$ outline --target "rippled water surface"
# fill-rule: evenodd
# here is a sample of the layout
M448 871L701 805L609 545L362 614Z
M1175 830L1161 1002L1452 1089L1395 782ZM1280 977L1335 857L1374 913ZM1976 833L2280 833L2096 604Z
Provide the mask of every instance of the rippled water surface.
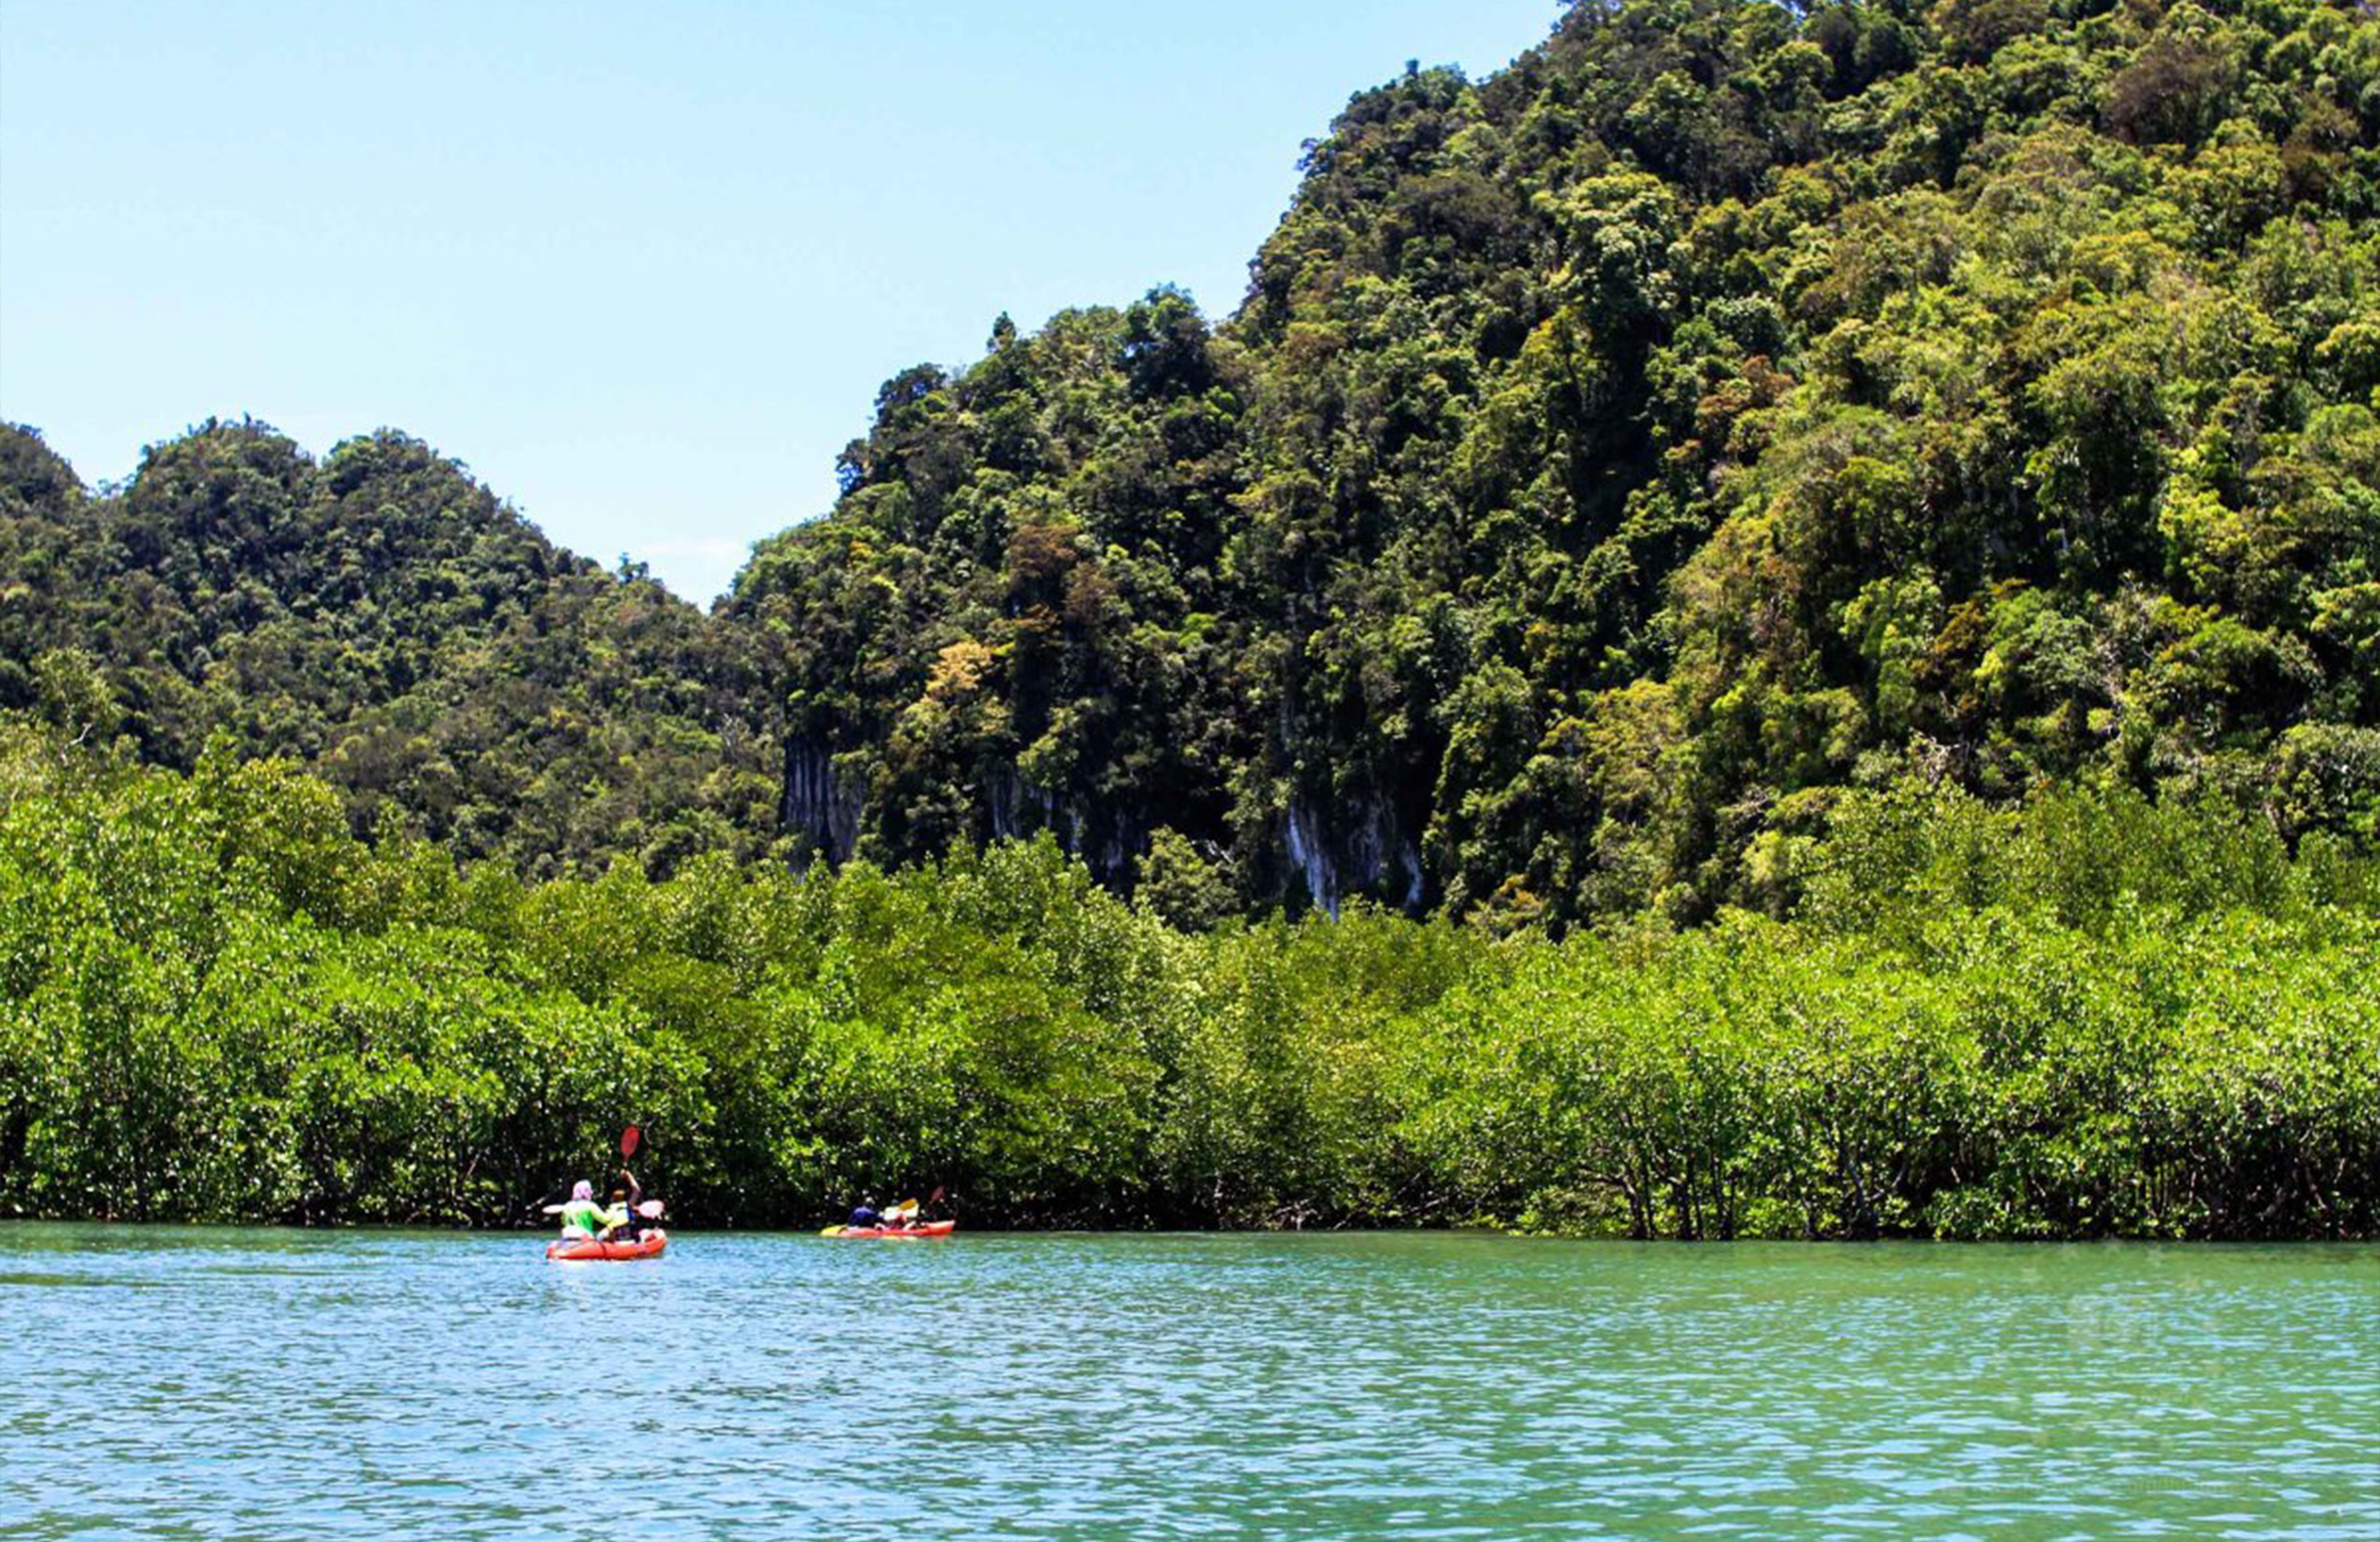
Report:
M1277 1537L1334 1542L1370 1537L2380 1538L2380 1249L2338 1247L1625 1245L1436 1235L961 1237L929 1245L684 1232L658 1262L550 1266L527 1236L0 1226L0 1536L14 1537Z

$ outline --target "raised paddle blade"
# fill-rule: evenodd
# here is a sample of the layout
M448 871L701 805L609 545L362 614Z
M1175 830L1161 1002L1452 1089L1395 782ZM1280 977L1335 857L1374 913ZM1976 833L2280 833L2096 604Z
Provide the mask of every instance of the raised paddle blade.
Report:
M625 1128L620 1137L619 1149L624 1161L632 1158L638 1148L641 1136L641 1132L638 1126L632 1124Z
M658 1199L650 1199L642 1202L635 1207L637 1213L644 1219L652 1220L660 1219L663 1212L663 1202Z

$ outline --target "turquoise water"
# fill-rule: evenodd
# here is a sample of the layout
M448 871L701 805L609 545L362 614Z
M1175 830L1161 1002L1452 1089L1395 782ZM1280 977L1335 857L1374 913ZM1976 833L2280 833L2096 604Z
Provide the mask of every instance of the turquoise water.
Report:
M0 1225L0 1318L10 1363L0 1381L0 1536L270 1538L618 1536L1170 1538L1570 1537L2380 1537L2380 1250L2370 1247L1634 1245L1428 1235L974 1236L925 1245L683 1232L658 1262L549 1266L529 1236L73 1227Z

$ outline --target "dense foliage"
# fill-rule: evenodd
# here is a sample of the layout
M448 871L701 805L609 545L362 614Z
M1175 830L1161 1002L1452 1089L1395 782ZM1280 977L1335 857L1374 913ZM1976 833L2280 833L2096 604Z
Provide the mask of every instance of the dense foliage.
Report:
M1488 80L1420 68L1349 103L1220 324L1174 289L994 333L980 361L889 381L828 516L768 540L710 613L558 550L451 460L387 431L310 457L269 428L212 422L153 449L124 486L89 489L28 429L0 434L0 1210L63 1215L499 1221L599 1157L624 1119L654 1120L656 1178L704 1221L811 1222L857 1193L949 1184L978 1222L1503 1222L1645 1235L2373 1235L2380 1147L2380 22L2362 0L1624 1L1571 6L1548 42Z
M833 516L764 547L734 597L780 649L792 747L816 762L794 813L825 844L909 861L951 840L1049 828L1117 881L1160 825L1251 898L1364 891L1399 903L1567 921L1659 899L1681 918L1762 898L1777 864L1841 790L1921 773L2002 800L2076 781L2185 795L2208 789L2263 808L2283 830L2374 832L2380 810L2380 31L2367 6L2304 1L1774 6L1749 0L1641 0L1573 8L1549 42L1484 83L1425 70L1357 98L1308 155L1304 188L1256 261L1246 306L1219 331L1168 290L1123 310L1068 313L954 375L920 369L887 385Z
M1567 925L1656 902L1679 920L1769 898L1831 798L1916 773L2003 802L2071 783L2232 798L2296 835L2380 827L2380 24L2359 0L1882 0L1789 8L1757 0L1629 0L1570 7L1548 42L1488 80L1421 68L1354 100L1321 140L1234 316L1217 327L1177 291L994 333L985 358L956 373L920 365L885 384L832 515L766 542L712 617L559 553L448 462L391 433L344 443L318 466L255 425L211 425L155 450L127 487L91 497L27 433L0 433L0 707L75 695L79 668L103 675L144 754L186 769L210 733L305 759L341 790L359 832L389 807L417 831L540 874L593 870L626 853L658 876L698 853L806 849L894 866L1046 829L1118 892L1152 881L1194 917L1366 894L1404 907Z
M318 464L281 434L251 423L210 423L150 451L128 485L96 497L29 431L0 427L0 705L34 710L102 741L121 732L152 762L187 769L216 734L244 753L301 757L338 788L358 832L391 817L472 858L501 856L528 872L554 872L625 852L661 870L700 850L758 855L774 839L778 778L772 746L748 731L703 617L631 566L613 576L558 549L450 460L393 431L346 441Z
M0 749L0 1214L501 1222L601 1160L623 1121L651 1121L647 1176L698 1223L814 1224L856 1196L947 1185L970 1223L1505 1223L1637 1234L2370 1236L2380 1224L2380 870L2318 836L2291 855L2271 830L2213 804L2154 807L2129 794L2048 796L2015 814L1915 785L1848 796L1809 854L1791 919L1735 912L1684 934L1652 917L1560 942L1373 910L1186 934L1105 892L1046 835L888 874L863 861L802 875L705 857L656 882L625 859L599 876L533 883L412 838L354 839L333 790L287 766L208 752L189 777L103 760L18 728Z

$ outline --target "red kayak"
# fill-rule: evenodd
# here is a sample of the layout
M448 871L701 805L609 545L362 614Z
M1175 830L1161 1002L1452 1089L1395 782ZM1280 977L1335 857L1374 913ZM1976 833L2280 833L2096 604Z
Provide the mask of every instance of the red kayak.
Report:
M667 1245L666 1233L657 1229L649 1231L632 1241L601 1241L588 1238L558 1239L549 1244L545 1256L552 1261L625 1260L660 1257Z
M955 1220L939 1220L901 1227L878 1226L863 1228L844 1227L828 1229L821 1234L846 1240L905 1240L947 1236L954 1230Z

